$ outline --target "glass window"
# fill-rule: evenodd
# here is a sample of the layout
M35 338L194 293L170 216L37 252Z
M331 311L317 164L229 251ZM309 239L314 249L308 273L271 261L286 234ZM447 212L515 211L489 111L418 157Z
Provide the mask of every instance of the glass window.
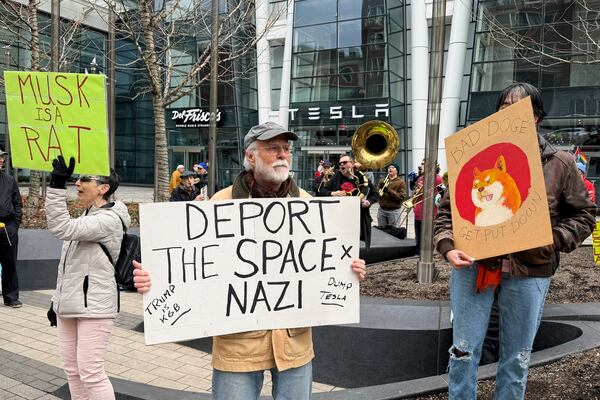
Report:
M279 110L280 96L281 89L274 89L272 90L271 91L271 109L274 110Z
M299 52L319 50L330 49L336 47L336 24L324 24L326 25L311 26L302 28L294 29L294 43L293 50L295 53Z
M334 76L330 77L321 77L307 78L293 79L291 92L292 96L291 102L302 102L321 101L334 100L336 97L337 78Z
M271 89L280 89L281 87L281 82L282 68L271 69L271 75L270 73L271 79Z
M318 52L302 53L294 55L292 59L292 77L298 77L320 75L330 75L335 74L337 62L336 50L327 50Z
M596 20L600 19L600 0L573 1L557 0L548 0L544 2L546 7L545 12L545 23L562 22L566 22L584 20Z
M282 67L283 65L284 46L280 44L275 44L270 47L270 57L271 67L274 68Z
M390 73L390 97L400 102L404 102L404 80L400 77L395 74Z
M360 99L365 98L366 93L365 82L365 77L363 73L352 73L350 69L348 69L348 72L340 68L339 79L339 86L338 95L340 100L351 99Z
M398 7L390 10L389 13L390 28L390 32L402 31L404 23L403 20L403 13L404 9L402 7Z
M523 2L489 2L481 3L478 20L479 22L478 31L485 31L491 30L496 31L503 28L514 28L541 25L543 21L543 1L525 1Z
M538 85L538 79L539 67L533 63L526 61L521 60L514 61L487 63L473 63L472 91L480 91L501 90L514 81L523 81Z
M570 86L570 73L571 65L567 63L558 63L553 59L548 59L543 61L543 65L544 65L541 69L541 87L557 87Z
M295 2L294 21L294 26L297 27L301 26L331 22L336 20L337 10L337 0L303 0Z
M366 73L366 98L381 97L388 97L388 73L380 71L378 72L370 72Z
M361 72L365 70L365 55L362 47L351 47L351 48L338 49L339 59L339 73Z
M345 1L340 1L338 7L338 20L342 20L367 17L385 14L384 0L347 0Z
M364 44L381 43L385 42L385 17L375 17L362 20L357 20L342 22L339 23L338 42L339 47L359 46Z
M363 33L361 27L362 20L353 20L339 23L338 42L339 47L355 46L359 46L363 44Z
M569 82L571 86L600 86L600 76L598 64L579 64L575 63L570 65ZM574 57L574 61L585 61L588 59L582 56L580 57ZM600 108L596 114L600 115Z

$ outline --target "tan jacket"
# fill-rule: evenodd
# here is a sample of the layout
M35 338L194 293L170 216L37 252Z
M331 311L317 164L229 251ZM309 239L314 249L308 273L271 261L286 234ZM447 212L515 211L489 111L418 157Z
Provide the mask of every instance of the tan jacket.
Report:
M384 191L382 196L379 197L379 204L382 209L387 210L392 210L399 209L402 205L406 198L406 185L403 179L397 177L394 179L390 179L387 187ZM381 179L378 184L378 190L382 188L384 184L385 179Z
M263 370L275 367L280 371L303 366L314 358L312 339L312 332L310 327L301 328L262 330L238 333L213 337L212 362L212 367L218 370L232 372L246 372ZM236 198L249 198L250 196L242 178L244 172L235 181L233 185L220 191L213 196L210 200L224 200ZM295 197L312 197L294 184L288 196Z

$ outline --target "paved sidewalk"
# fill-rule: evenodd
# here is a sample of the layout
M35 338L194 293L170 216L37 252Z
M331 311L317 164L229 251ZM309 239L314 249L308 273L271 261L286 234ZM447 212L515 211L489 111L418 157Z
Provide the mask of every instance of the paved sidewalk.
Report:
M0 362L3 367L0 371L0 399L60 399L53 394L66 384L66 379L57 350L56 329L49 326L46 316L52 290L21 292L24 305L21 309L12 309L0 305ZM121 293L121 311L115 323L106 358L106 370L110 377L159 387L203 393L209 393L211 388L211 354L175 343L145 346L143 334L135 330L143 320L142 313L142 296L135 293ZM153 187L121 186L117 192L119 199L128 202L153 202ZM340 388L313 382L313 392L329 392ZM262 393L268 396L271 392L271 380L267 373ZM414 237L412 212L408 224L408 237ZM75 186L68 186L69 197L76 198ZM378 205L370 209L376 225ZM27 187L21 189L22 193L27 193Z
M52 290L21 292L22 308L16 309L0 306L0 358L2 366L0 373L0 399L58 399L53 394L67 382L57 350L56 328L49 326L46 316ZM106 358L106 369L109 376L159 387L204 393L209 393L211 388L211 355L195 349L174 343L145 346L143 334L134 330L142 321L142 296L135 293L122 293L121 302L121 311L115 323ZM323 392L335 390L333 386L313 382L313 392ZM262 393L268 396L271 392L271 380L267 373Z

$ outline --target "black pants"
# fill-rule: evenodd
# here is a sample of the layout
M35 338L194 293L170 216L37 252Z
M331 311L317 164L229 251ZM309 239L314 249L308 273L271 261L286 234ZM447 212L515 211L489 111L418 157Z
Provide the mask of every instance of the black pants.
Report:
M361 207L360 216L360 239L364 241L367 249L370 248L371 240L371 232L372 218L370 214L369 207Z
M5 303L14 301L19 299L18 278L16 268L18 241L18 229L16 225L11 223L7 223L6 230L0 228L0 263L2 267L2 294ZM8 232L11 245L7 239L6 232Z
M416 255L419 255L420 253L421 232L421 225L422 221L420 220L415 219L414 222L415 237L416 249Z

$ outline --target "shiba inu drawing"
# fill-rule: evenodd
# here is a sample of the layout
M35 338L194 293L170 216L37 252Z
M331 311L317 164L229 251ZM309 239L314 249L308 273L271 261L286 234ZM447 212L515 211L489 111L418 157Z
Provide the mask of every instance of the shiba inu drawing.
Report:
M475 216L475 226L488 226L502 223L512 218L521 205L521 197L517 186L514 180L506 171L506 163L504 158L501 154L497 159L493 168L482 171L475 167L473 171L474 176L471 197L473 202L476 207Z

